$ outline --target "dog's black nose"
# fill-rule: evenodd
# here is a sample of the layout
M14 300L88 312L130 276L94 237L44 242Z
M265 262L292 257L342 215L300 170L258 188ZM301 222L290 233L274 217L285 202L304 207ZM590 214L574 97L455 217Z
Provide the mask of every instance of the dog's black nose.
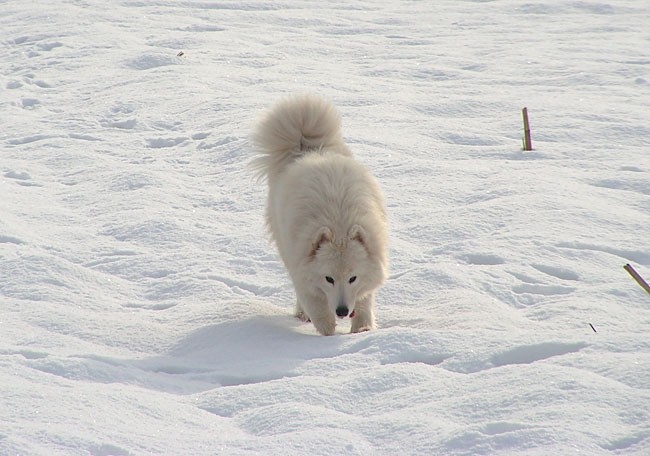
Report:
M339 317L345 317L347 316L349 311L347 306L340 306L336 308L336 315Z

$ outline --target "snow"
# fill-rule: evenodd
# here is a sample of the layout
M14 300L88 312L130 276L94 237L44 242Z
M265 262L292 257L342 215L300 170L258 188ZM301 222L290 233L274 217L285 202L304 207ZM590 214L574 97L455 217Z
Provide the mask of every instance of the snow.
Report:
M650 54L650 4L633 0L571 1L305 1L68 0L57 3L0 1L0 455L385 455L650 454L650 298L622 268L628 262L650 281ZM263 226L265 191L246 167L252 156L248 138L256 115L283 96L308 91L324 94L341 109L345 140L382 183L389 210L391 277L377 295L377 331L351 335L346 321L332 338L318 336L312 326L292 319L293 290ZM521 108L528 107L534 151L522 152Z

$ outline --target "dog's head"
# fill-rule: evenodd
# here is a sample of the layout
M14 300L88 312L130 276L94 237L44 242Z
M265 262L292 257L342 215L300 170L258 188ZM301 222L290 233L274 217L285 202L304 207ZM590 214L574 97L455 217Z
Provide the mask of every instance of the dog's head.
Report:
M328 227L323 227L318 230L312 244L309 255L310 281L325 294L330 310L340 318L348 316L354 311L356 302L381 285L384 280L386 272L381 260L378 256L373 253L372 242L364 228L359 225L353 225L345 236L340 239L336 238L333 231Z

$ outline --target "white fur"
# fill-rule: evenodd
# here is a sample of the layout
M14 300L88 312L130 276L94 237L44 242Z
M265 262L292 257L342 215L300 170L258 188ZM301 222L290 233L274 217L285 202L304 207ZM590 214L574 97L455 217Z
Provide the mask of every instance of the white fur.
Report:
M314 95L302 95L279 102L261 118L252 138L259 154L252 164L260 177L268 182L269 189L266 219L269 230L293 282L297 298L295 315L305 321L311 320L320 334L331 335L335 332L337 310L353 314L351 332L375 329L374 292L385 280L387 273L387 227L383 197L378 183L368 170L353 158L350 150L343 142L340 129L340 117L335 107L327 101Z

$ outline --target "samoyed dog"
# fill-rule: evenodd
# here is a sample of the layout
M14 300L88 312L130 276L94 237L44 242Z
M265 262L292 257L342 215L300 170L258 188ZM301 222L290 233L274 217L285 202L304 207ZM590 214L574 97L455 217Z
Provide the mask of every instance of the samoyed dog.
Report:
M351 317L351 333L375 329L374 293L387 277L387 220L382 192L376 180L365 167L356 161L342 138L339 113L331 103L315 95L302 95L280 101L260 118L252 137L257 154L251 165L269 185L266 215L268 229L294 285L296 296L295 316L304 321L311 321L321 335L334 335L337 318Z

